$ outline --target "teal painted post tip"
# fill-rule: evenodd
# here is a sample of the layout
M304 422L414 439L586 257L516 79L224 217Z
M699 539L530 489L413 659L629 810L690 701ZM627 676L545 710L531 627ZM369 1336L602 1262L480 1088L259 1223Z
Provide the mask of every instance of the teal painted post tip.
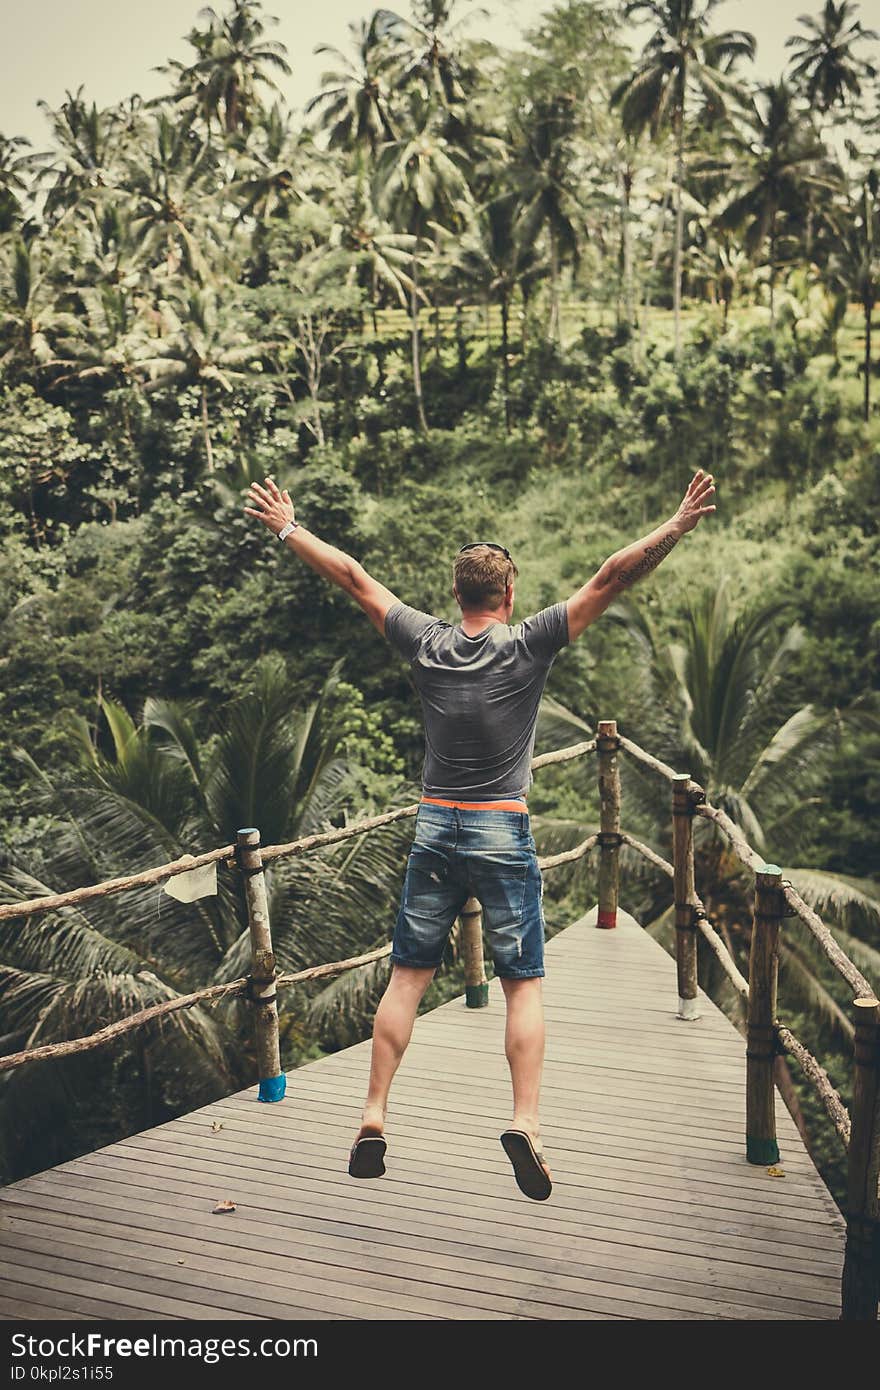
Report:
M284 1098L286 1091L286 1074L283 1073L275 1077L262 1079L259 1084L258 1100L269 1103L280 1101Z
M760 871L760 872L770 874L781 874L782 870L780 866L770 863L764 863Z
M762 1166L768 1166L780 1162L780 1153L776 1139L769 1139L759 1138L746 1135L747 1152L746 1156L749 1163Z
M258 833L258 827L246 827L238 830L237 833L238 835L242 835L254 833Z
M466 985L466 990L465 994L466 1006L470 1008L476 1008L487 1007L489 1002L488 993L488 982L475 985Z

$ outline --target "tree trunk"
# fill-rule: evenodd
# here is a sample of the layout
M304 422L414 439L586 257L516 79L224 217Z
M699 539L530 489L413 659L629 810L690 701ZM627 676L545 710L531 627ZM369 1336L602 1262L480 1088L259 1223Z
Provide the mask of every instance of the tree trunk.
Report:
M427 433L428 427L425 415L422 390L420 355L420 344L418 314L419 309L418 292L418 267L414 258L410 301L411 307L412 339L412 360L414 388L419 426L423 433Z
M203 382L201 388L201 414L207 461L208 471L213 473L214 469L214 463L212 443L210 434L209 425L206 384Z
M233 75L229 80L224 96L225 114L225 125L227 133L235 132L238 122L238 84L236 79Z
M865 423L870 419L870 392L871 370L872 338L872 304L866 300L864 304L865 324L864 384L864 397L863 412Z
M770 295L769 304L771 329L775 327L775 285L776 263L776 214L774 210L771 223L770 238Z
M634 296L632 242L630 219L630 208L633 174L630 165L625 165L622 171L623 199L622 207L623 211L622 228L621 226L623 293L625 320L631 331L634 325Z
M313 428L316 440L319 445L325 444L325 439L319 401L316 387L310 383L310 391L312 402L314 421Z
M560 338L558 282L559 271L557 239L551 222L549 229L550 244L551 296L551 309L548 336L551 341L555 338L559 344Z
M684 173L684 95L677 116L675 219L674 260L673 269L674 348L674 355L676 363L680 362L681 350L681 302L682 280L683 232L684 215L682 197Z
M370 304L372 321L374 338L378 338L377 300L378 294L377 273L374 265L371 270L371 279Z
M669 199L672 172L671 163L667 161L666 176L666 185L663 199L661 204L656 233L653 240L651 258L646 283L644 302L639 332L639 355L644 358L645 344L645 337L648 313L651 306L652 288L653 279L660 253Z
M509 351L508 328L509 306L508 291L502 288L500 305L501 315L502 378L503 384L505 427L506 434L510 432L509 385Z
M458 358L458 373L461 380L467 375L467 353L463 322L463 306L461 300L457 300L455 308L455 322L456 342Z

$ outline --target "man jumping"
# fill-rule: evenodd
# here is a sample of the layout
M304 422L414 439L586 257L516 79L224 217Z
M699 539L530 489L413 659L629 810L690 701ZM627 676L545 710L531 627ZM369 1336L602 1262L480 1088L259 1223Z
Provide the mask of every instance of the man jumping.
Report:
M543 999L544 955L543 885L526 802L539 706L550 669L560 649L577 638L619 594L654 569L703 516L715 511L713 476L698 469L673 517L605 561L593 577L571 596L511 626L518 570L506 548L495 542L469 542L454 559L452 592L462 612L457 625L406 605L347 554L321 540L295 520L292 499L270 479L250 485L248 514L259 519L318 573L348 592L407 663L422 704L425 739L421 798L392 943L392 975L375 1015L369 1085L360 1128L349 1156L349 1174L360 1179L384 1174L386 1109L392 1081L409 1043L420 1002L442 958L450 930L470 895L479 900L496 974L506 999L505 1049L513 1088L513 1119L501 1138L520 1190L535 1200L546 1200L552 1189L550 1172L540 1145L539 1095L544 1053Z

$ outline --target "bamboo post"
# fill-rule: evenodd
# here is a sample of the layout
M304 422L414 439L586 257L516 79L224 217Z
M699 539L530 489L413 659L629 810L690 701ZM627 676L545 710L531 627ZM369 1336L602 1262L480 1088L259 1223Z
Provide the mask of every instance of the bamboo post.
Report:
M676 955L678 990L678 1018L692 1022L700 1017L698 998L698 949L694 875L693 831L694 803L688 792L690 778L688 774L676 774L672 779L673 869Z
M260 831L256 828L244 828L237 831L236 860L244 879L252 958L251 973L246 994L253 1006L259 1083L259 1100L269 1102L283 1100L286 1088L286 1076L281 1070L275 960L272 946L266 889L260 842Z
M776 1023L779 927L786 908L779 865L766 864L756 873L754 910L750 953L747 1038L746 1136L746 1157L749 1162L766 1166L778 1162L780 1157L776 1134L774 1064L777 1047L775 1029Z
M460 915L460 945L465 967L465 990L466 1006L470 1008L479 1008L488 1006L488 984L484 968L481 905L475 897L471 896L466 901Z
M619 886L620 806L620 785L617 754L620 745L615 719L598 722L597 737L598 785L600 804L598 897L597 928L607 929L616 928Z
M854 1080L848 1164L847 1204L846 1212L847 1230L842 1286L842 1320L877 1321L880 1294L880 1197L877 1192L880 1181L880 1001L873 997L855 999Z

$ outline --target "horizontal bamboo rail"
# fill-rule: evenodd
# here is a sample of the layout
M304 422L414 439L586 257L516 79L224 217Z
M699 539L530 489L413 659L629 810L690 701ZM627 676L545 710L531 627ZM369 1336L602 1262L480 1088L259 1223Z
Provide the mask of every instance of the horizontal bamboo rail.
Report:
M148 886L214 862L231 860L235 853L235 845L228 845L196 855L186 855L168 863L141 872L64 892L0 905L0 920L20 917L80 904L86 901L108 896L134 888ZM416 815L420 804L416 802L359 821L352 825L324 832L318 832L281 845L262 847L262 862L294 856L337 843ZM537 756L531 763L533 769L574 759L595 750L597 740L593 739Z
M53 1059L86 1051L103 1045L145 1024L204 1003L245 996L248 986L248 977L242 977L235 980L211 986L149 1007L81 1038L49 1044L0 1056L0 1073L29 1062ZM279 974L275 980L276 989L309 980L325 978L367 965L390 955L391 943L381 948L349 959L313 966L293 974ZM537 859L538 866L543 871L583 857L597 842L598 836L592 835L570 850Z
M755 873L761 872L765 861L763 856L756 851L748 844L738 826L721 810L703 802L695 808L696 814L713 821L724 831L734 852L746 866Z
M804 1074L810 1081L823 1103L831 1121L845 1147L849 1146L851 1131L851 1121L850 1116L837 1091L833 1086L827 1073L803 1044L792 1034L791 1030L781 1024L777 1024L776 1033L780 1044L786 1052L795 1058Z
M806 903L790 883L785 883L783 889L786 899L799 917L806 925L825 952L830 961L853 990L856 997L872 997L874 992L869 982L849 959L834 938L830 930L814 910Z
M28 1062L47 1060L91 1050L139 1027L177 1012L208 1002L214 1003L225 997L238 997L246 995L249 978L243 977L232 981L204 988L189 994L151 1006L84 1037L40 1046L0 1057L0 1073ZM277 989L307 980L324 978L349 969L368 964L389 954L392 948L390 944L379 949L347 960L323 964L292 974L278 976L275 982Z
M784 881L781 888L792 911L787 915L797 915L810 930L825 952L829 960L854 991L857 997L873 997L873 988L835 940L831 931L818 915L803 899L791 883ZM714 821L726 834L734 851L744 864L759 873L763 866L763 857L749 845L736 825L724 812L707 804L696 806L696 813Z
M749 987L748 982L739 970L729 952L724 942L711 924L702 907L697 908L696 919L696 926L715 954L733 986L744 1000L748 999Z
M647 752L631 740L624 736L620 736L620 747L630 753L637 761L641 762L671 782L680 775L671 767ZM698 783L689 779L686 787L689 794L703 793Z
M622 842L631 846L668 876L672 878L674 874L673 865L664 859L648 846L627 832L621 832L621 838Z
M704 904L698 895L694 893L692 903L694 908L696 925L715 953L732 983L743 998L748 998L748 983L736 966L722 939L713 928L705 911ZM670 878L674 875L673 865L642 842L626 832L621 832L622 843L629 844Z

